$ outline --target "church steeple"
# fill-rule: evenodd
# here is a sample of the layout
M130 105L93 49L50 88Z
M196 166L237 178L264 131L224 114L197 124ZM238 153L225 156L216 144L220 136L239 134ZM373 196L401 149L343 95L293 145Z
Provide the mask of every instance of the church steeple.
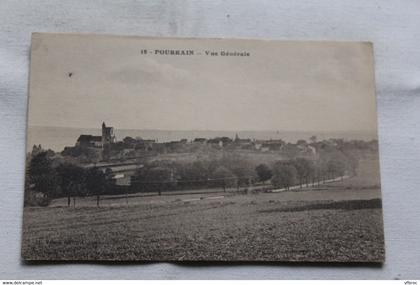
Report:
M235 139L236 143L239 139L239 137L237 133L236 132Z
M115 137L113 129L113 127L107 127L104 121L102 124L102 144L103 146L114 143L115 141Z

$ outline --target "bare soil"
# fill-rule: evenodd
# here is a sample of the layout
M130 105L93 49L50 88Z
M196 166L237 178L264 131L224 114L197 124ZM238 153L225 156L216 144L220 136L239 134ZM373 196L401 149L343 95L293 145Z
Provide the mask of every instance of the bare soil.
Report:
M330 185L329 189L314 191L248 194L226 194L168 196L140 197L129 199L128 206L123 199L102 201L101 208L94 207L94 201L87 200L75 208L62 207L58 202L53 207L43 208L25 208L22 247L22 254L25 260L126 260L159 261L195 260L218 261L299 261L382 262L384 258L384 244L380 192L378 188L360 189L347 189L338 182L334 185Z

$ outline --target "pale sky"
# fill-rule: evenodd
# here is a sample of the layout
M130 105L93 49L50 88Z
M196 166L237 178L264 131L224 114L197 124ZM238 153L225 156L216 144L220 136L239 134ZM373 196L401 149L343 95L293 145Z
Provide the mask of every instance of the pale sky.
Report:
M41 34L34 34L32 41L28 122L30 126L49 126L87 128L99 128L102 121L118 129L207 130L240 130L329 131L376 131L376 116L374 74L372 47L370 43L299 42L239 40L180 40L109 36ZM194 50L195 56L141 55L141 49L183 49ZM250 53L250 57L205 56L205 50L218 51L245 51Z

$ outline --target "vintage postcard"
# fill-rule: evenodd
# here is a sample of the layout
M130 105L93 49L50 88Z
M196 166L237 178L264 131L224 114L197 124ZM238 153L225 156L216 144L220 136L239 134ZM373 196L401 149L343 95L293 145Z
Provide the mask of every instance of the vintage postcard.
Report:
M377 132L373 54L372 44L364 42L327 42L153 38L95 35L35 33L32 37L29 96L25 193L23 221L22 255L25 260L222 261L383 262L385 257Z

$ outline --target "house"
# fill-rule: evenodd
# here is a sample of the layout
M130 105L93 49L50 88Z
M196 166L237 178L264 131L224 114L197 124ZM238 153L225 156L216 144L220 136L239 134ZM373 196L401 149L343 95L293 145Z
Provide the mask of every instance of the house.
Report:
M107 145L112 144L116 142L116 140L113 127L107 127L103 121L102 128L102 134L101 136L89 135L83 135L85 134L80 135L78 139L77 138L76 146L83 147L91 147L102 148Z
M240 139L237 133L235 137L234 143L240 145L247 145L251 144L252 140L251 142L251 139Z
M223 147L231 143L232 143L232 139L228 137L215 137L217 138L209 139L207 143L211 145L216 146Z
M135 147L135 144L136 146L138 140L128 136L127 136L123 139L123 143L128 147Z
M102 136L86 135L80 135L78 139L77 138L76 146L83 147L95 147L100 148L103 146L102 141Z
M268 151L278 151L282 149L284 147L285 143L284 141L280 139L275 140L269 139L271 140L267 140L261 143L261 148L260 146L261 151L265 152Z
M312 154L313 155L315 156L317 153L316 148L314 146L310 145L308 145L308 147Z
M162 145L153 140L146 140L139 138L137 140L136 138L135 149L138 150L149 151L153 150L155 145Z

